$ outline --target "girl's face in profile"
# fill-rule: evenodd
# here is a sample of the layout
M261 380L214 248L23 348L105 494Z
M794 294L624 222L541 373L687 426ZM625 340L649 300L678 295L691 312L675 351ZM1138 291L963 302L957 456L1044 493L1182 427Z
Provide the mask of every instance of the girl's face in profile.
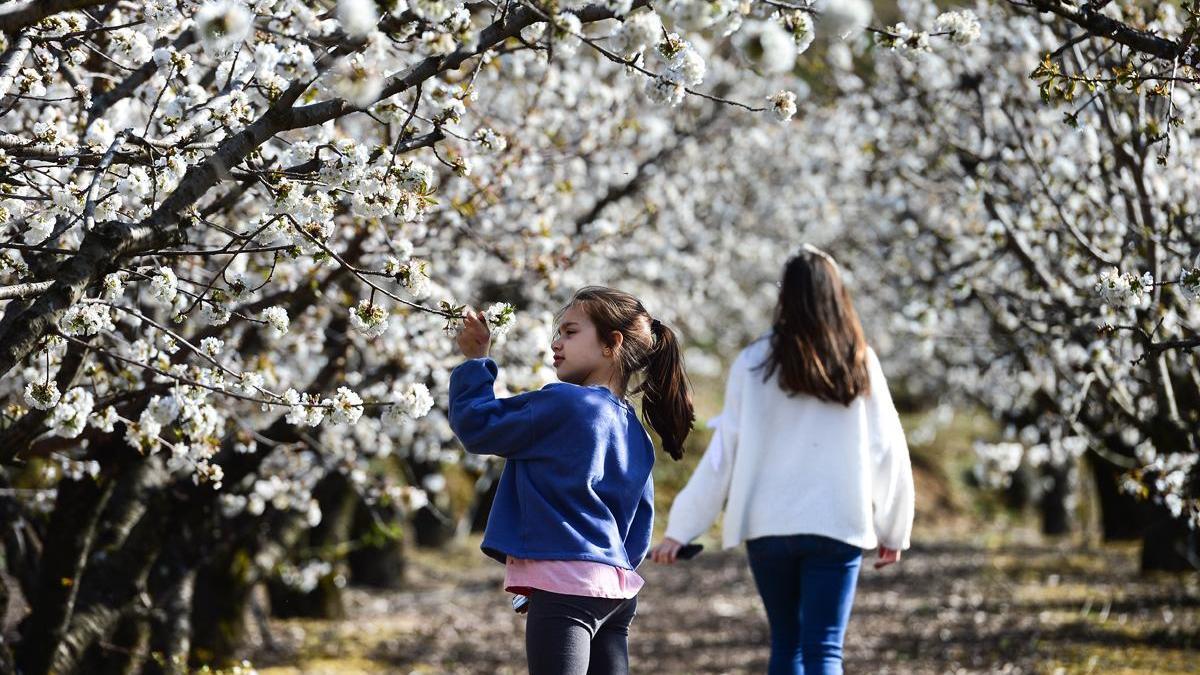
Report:
M604 347L599 340L596 326L584 310L576 305L570 305L560 318L552 348L554 355L554 367L560 381L576 384L582 384L588 380L590 376L611 366L611 358L606 358L603 353Z

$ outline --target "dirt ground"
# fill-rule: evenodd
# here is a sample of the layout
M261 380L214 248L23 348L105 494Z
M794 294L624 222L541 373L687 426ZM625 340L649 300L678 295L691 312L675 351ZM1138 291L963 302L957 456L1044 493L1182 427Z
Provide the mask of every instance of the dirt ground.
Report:
M1107 546L1088 551L1072 545L1039 543L1036 537L976 533L915 547L898 566L877 572L865 564L846 640L847 673L1200 673L1200 575L1143 577L1138 574L1135 546ZM465 545L449 553L418 554L410 570L411 590L386 592L348 589L349 618L340 622L271 621L269 633L273 648L262 647L249 657L261 673L525 673L523 645L524 619L510 611L509 596L499 589L504 569L482 557L473 546ZM761 673L766 669L767 624L741 549L724 552L707 551L693 561L668 568L647 563L639 570L646 579L631 637L632 670L637 673Z

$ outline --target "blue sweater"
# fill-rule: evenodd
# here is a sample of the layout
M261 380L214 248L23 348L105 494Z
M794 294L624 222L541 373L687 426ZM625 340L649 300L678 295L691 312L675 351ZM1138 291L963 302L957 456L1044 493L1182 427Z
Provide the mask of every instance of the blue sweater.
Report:
M630 405L602 386L553 383L537 390L498 400L493 392L498 365L488 357L466 360L452 371L450 380L449 421L467 452L506 457L481 548L488 555L504 563L507 555L523 559L595 561L629 569L636 568L648 552L653 528L653 443Z

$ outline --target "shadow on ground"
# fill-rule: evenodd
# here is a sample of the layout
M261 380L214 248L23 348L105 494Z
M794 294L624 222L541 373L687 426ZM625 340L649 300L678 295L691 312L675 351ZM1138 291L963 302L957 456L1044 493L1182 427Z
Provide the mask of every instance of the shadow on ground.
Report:
M1130 547L1106 547L1091 551L1057 545L996 545L951 541L913 548L900 565L878 572L865 564L846 641L846 673L1200 673L1200 576L1141 577L1137 571L1136 550ZM253 663L266 673L524 673L523 620L509 609L508 595L499 590L504 570L479 556L477 563L449 569L436 554L416 561L412 590L397 592L351 590L349 619L337 622L279 621L271 623L275 647L252 654ZM630 641L634 673L754 673L766 671L767 624L741 551L707 552L693 561L666 568L647 563L640 571L647 581Z

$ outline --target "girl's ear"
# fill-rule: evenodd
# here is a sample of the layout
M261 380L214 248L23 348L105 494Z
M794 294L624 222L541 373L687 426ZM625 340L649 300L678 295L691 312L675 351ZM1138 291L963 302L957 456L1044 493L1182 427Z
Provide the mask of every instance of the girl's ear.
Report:
M611 336L611 348L614 353L620 349L623 343L623 334L619 331L612 331Z

